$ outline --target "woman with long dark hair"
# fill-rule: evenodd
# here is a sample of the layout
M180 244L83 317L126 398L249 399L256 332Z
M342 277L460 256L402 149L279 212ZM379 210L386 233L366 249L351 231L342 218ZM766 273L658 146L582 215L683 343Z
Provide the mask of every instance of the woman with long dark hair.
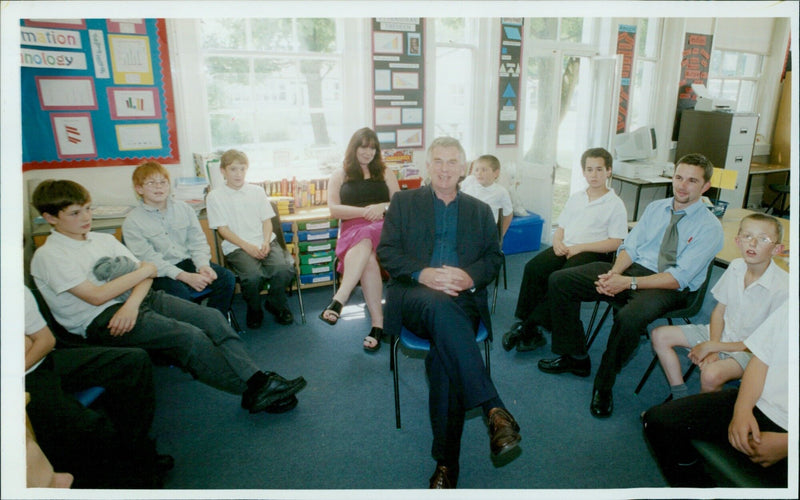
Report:
M341 284L331 302L319 316L324 321L332 325L336 323L355 286L360 282L367 308L370 314L372 327L363 344L365 350L372 352L378 351L383 333L382 290L383 285L380 270L375 251L380 240L384 214L392 195L400 189L395 175L384 164L377 135L371 128L362 128L354 133L346 149L343 167L332 174L328 186L328 205L332 217L340 219L341 225L336 247L336 253L338 260L337 271L342 274Z

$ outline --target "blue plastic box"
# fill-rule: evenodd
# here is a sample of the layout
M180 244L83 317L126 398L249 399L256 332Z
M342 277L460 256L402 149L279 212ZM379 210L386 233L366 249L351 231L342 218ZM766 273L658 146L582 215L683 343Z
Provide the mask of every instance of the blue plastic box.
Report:
M539 250L540 246L543 226L543 219L537 214L528 211L528 216L514 216L504 238L502 247L505 254L513 254Z

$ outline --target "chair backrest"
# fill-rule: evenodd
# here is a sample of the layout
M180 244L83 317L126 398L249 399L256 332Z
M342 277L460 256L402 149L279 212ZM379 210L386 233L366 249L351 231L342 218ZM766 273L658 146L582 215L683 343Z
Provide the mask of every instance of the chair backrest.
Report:
M694 316L700 312L704 302L706 293L709 286L711 276L713 271L714 263L714 259L712 259L708 266L705 279L702 285L695 291L689 293L687 300L686 307L679 310L671 311L667 313L662 317L666 318L686 318Z
M502 228L503 224L503 211L502 207L498 209L497 227L499 244L502 252L503 240L503 232Z
M60 324L56 320L43 297L38 289L34 287L29 287L36 301L40 313L45 320L55 338L57 343L56 347L61 348L78 347L87 345L85 339L68 331Z
M286 243L279 212L278 211L278 205L273 201L269 201L275 215L271 220L273 231L280 246L285 250L287 249Z

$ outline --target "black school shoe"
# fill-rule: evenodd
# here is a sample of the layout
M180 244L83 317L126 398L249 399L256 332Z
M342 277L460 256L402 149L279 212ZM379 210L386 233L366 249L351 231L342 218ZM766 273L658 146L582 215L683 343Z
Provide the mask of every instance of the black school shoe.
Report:
M246 318L246 325L248 329L256 329L261 327L263 320L264 315L262 310L258 309L252 309L248 308Z
M264 306L267 311L271 313L274 317L276 322L282 325L287 325L292 324L294 320L292 312L286 307L280 310L275 307L267 301L265 301Z

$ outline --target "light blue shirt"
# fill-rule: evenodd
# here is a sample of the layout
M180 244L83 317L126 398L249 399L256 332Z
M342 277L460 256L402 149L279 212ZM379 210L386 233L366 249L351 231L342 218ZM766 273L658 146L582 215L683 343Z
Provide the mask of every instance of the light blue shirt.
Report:
M175 265L186 259L191 259L196 268L209 266L211 254L209 245L194 209L184 202L168 199L166 210L162 211L141 202L127 216L122 226L123 236L125 244L139 260L153 263L156 267L158 277L168 277L174 280L183 270Z
M686 214L678 223L679 239L675 266L668 268L664 271L672 275L679 284L679 290L688 287L691 291L697 290L703 283L709 263L722 248L724 238L721 223L702 202L699 200L682 211ZM672 214L673 197L652 202L646 208L644 213L617 251L625 250L634 262L647 268L658 273L658 258L661 244Z

